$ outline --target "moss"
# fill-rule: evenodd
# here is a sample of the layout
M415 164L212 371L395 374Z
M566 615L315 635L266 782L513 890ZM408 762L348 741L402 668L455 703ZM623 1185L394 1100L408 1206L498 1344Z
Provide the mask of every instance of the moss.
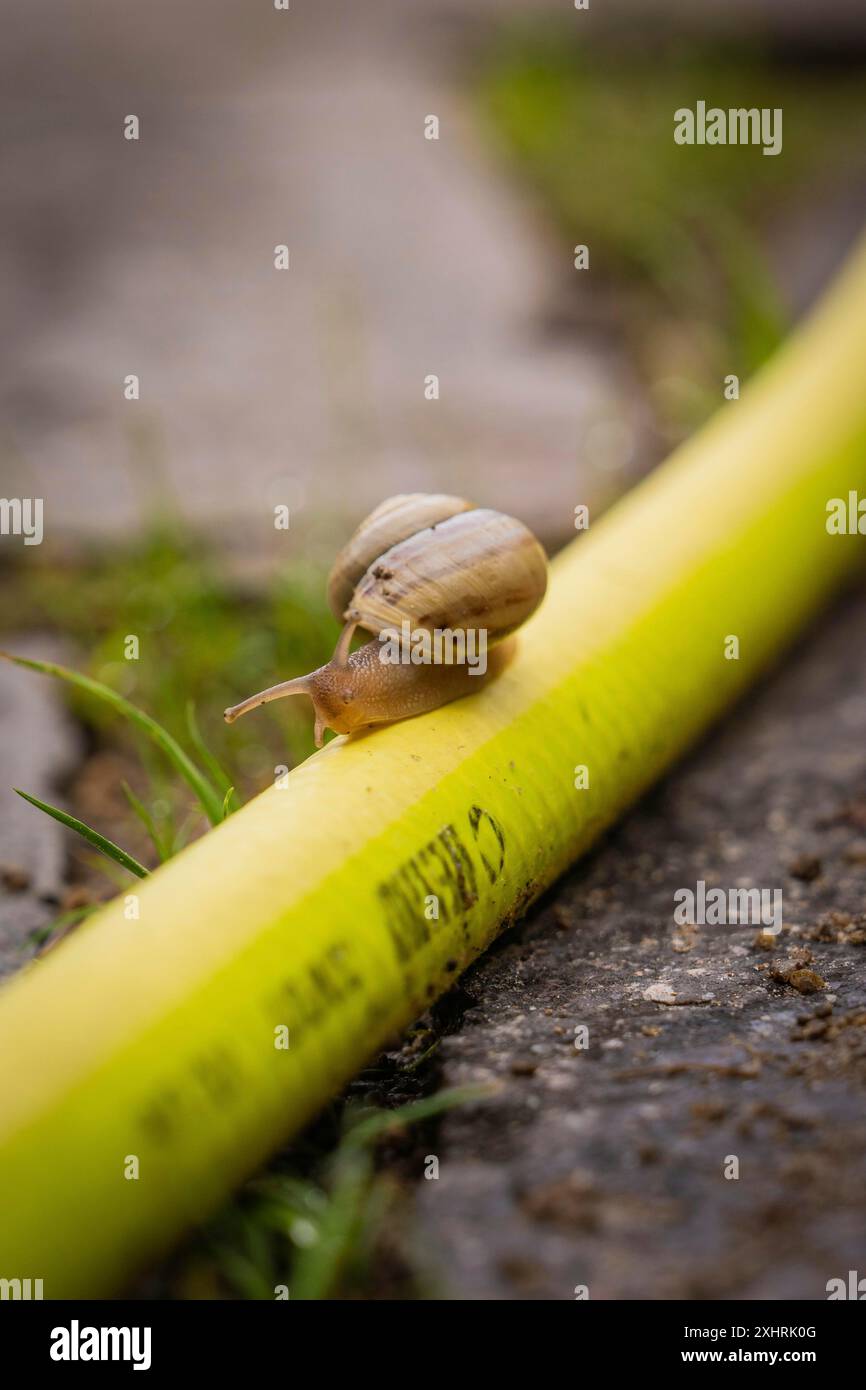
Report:
M187 747L187 702L192 700L207 743L226 766L243 799L272 779L276 764L293 764L312 752L311 715L301 702L287 702L229 730L222 720L222 710L240 697L280 678L311 669L327 659L338 631L325 603L323 573L300 564L281 572L263 593L242 593L222 576L216 553L171 525L150 531L138 544L104 548L82 561L58 561L57 556L5 568L0 578L0 625L6 644L14 648L14 632L53 631L70 639L77 646L73 664L143 707ZM94 701L76 694L70 697L75 712L100 744L124 744L131 736L126 726ZM126 660L125 643L129 634L139 638L139 659ZM156 777L159 765L146 746L136 744Z

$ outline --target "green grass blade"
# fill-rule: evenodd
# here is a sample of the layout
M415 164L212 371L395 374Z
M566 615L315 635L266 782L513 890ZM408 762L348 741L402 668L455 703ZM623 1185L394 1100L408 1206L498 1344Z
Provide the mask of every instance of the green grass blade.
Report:
M211 824L216 826L223 818L222 803L220 795L171 735L151 717L106 685L56 663L26 658L0 651L0 656L20 666L62 679L109 705L140 729L157 745L194 792Z
M58 942L65 934L67 929L77 925L98 909L103 906L103 902L94 902L78 908L71 909L61 914L46 926L34 929L30 934L30 943L43 948L55 936Z
M291 1294L299 1300L320 1300L336 1296L342 1276L359 1256L374 1219L372 1212L380 1196L374 1176L373 1148L377 1140L390 1131L424 1121L457 1106L489 1099L495 1093L489 1085L465 1085L423 1098L393 1110L363 1109L347 1115L349 1127L328 1162L328 1199L325 1207L315 1220L317 1239L309 1246L296 1251L290 1278Z
M223 818L225 819L231 813L231 809L229 803L235 792L235 788L231 785L226 792L223 804Z
M190 741L201 761L209 773L213 781L225 798L234 789L230 778L216 757L208 747L203 738L195 711L194 702L189 700L186 706L186 720Z
M491 1086L483 1084L471 1084L459 1087L454 1087L396 1108L350 1111L347 1116L349 1127L334 1155L337 1160L348 1149L370 1145L390 1131L429 1119L460 1105L481 1102L490 1098L495 1092Z
M330 1185L327 1205L316 1225L317 1238L313 1243L296 1251L289 1280L291 1295L301 1301L323 1300L336 1295L343 1275L362 1239L365 1225L365 1214L373 1173L373 1158L370 1150L359 1147L343 1152Z
M190 841L193 832L197 827L198 817L194 815L187 815L181 824L173 830L170 851L170 857L177 855Z
M15 787L16 794L59 822L77 833L107 857L141 878L149 876L147 869L113 842L68 813L50 805Z
M153 815L137 796L127 782L122 782L122 789L131 808L143 825L151 840L161 862L165 862L172 854L171 848L160 833Z
M101 872L106 876L119 892L125 892L129 885L125 876L126 870L121 866L98 851L83 856L85 863L96 872Z

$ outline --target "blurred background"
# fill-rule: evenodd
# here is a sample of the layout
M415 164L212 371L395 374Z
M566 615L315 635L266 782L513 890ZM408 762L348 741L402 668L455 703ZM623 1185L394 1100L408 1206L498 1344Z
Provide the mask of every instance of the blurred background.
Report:
M745 384L825 284L866 220L866 9L856 0L635 1L577 11L553 0L293 0L288 12L226 0L68 0L49 8L2 0L0 203L0 494L44 499L43 545L0 537L0 642L14 651L68 662L120 691L186 740L191 702L204 737L243 800L313 749L309 713L288 701L226 731L221 710L244 694L326 660L337 630L324 605L324 577L336 547L374 504L394 491L449 490L521 516L553 550L571 536L578 502L596 516L720 406L728 373ZM92 699L6 666L0 669L0 968L11 971L50 933L70 927L117 887L113 866L13 795L12 785L64 806L151 865L204 829L174 777L118 718ZM773 159L753 147L687 148L673 144L673 111L697 103L783 108L784 151ZM574 245L589 246L590 270L574 270ZM274 246L289 246L290 270L274 270ZM126 115L140 117L140 140L123 139ZM152 834L131 805L124 782L148 812ZM277 505L290 508L289 530L274 529ZM128 374L140 378L139 400L123 395ZM139 659L124 659L127 635L139 637ZM423 138L428 115L439 118L439 140ZM424 397L429 375L439 377L439 399Z

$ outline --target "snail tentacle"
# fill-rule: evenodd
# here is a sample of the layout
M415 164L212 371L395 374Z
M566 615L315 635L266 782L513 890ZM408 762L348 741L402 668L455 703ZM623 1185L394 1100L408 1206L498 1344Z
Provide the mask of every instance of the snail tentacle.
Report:
M268 702L291 695L298 694L311 695L311 691L308 676L302 676L275 685L248 698L224 711L224 718L227 723L233 723L236 719Z
M332 656L332 664L339 666L345 666L348 659L350 643L358 625L356 618L347 620L339 637Z

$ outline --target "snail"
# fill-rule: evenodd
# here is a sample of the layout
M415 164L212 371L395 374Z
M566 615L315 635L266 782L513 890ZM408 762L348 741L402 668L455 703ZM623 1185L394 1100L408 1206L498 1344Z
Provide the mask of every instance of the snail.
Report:
M310 673L275 685L224 711L227 723L269 701L296 694L309 695L315 708L315 745L321 748L325 728L344 733L421 714L475 691L502 670L515 651L514 631L538 608L547 587L547 563L544 550L529 529L518 520L459 498L440 494L404 494L385 500L362 522L336 558L329 577L327 593L330 609L344 625L330 663ZM374 637L350 655L351 639L359 627Z

